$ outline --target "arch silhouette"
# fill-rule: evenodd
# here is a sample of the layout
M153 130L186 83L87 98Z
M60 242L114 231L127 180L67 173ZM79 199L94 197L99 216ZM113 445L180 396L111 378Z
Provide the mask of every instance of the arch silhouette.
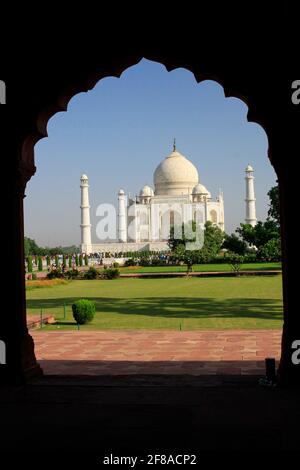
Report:
M71 98L77 94L91 90L101 78L110 76L119 77L123 71L136 64L143 58L163 64L168 71L181 67L193 73L198 83L207 80L213 80L223 87L225 97L234 97L242 100L248 106L247 121L259 124L265 131L268 141L268 156L278 176L281 205L281 222L283 253L283 282L284 320L280 369L281 380L291 381L299 379L299 374L291 362L291 345L293 340L297 339L300 327L297 311L298 294L292 285L293 270L298 266L292 252L292 246L297 242L294 227L294 217L289 212L293 198L292 188L297 185L296 176L289 171L289 160L283 157L282 150L289 150L295 138L291 135L291 142L283 142L281 129L282 125L281 116L274 116L275 109L274 96L268 89L270 81L274 79L279 87L280 81L276 74L272 75L278 63L266 64L262 72L257 73L257 59L253 57L253 49L239 56L241 64L236 60L238 55L227 55L223 65L221 54L211 56L194 54L188 48L184 53L171 51L163 52L149 52L149 48L138 52L120 52L102 56L98 54L96 59L72 60L58 71L50 68L55 65L47 56L40 59L46 63L45 70L50 70L50 76L41 82L35 77L38 64L32 59L32 67L25 81L21 83L13 98L16 104L16 113L20 102L23 108L14 131L14 138L11 144L11 150L14 160L13 176L14 182L9 201L9 219L7 224L13 245L11 267L9 271L10 281L16 290L13 302L14 316L8 322L6 337L7 348L10 352L8 372L10 376L28 377L41 372L35 359L33 342L27 330L26 320L24 259L23 199L26 184L36 170L34 162L34 146L42 138L47 137L47 124L50 118L58 112L65 111ZM25 86L29 96L34 97L34 101L22 100ZM261 55L265 52L257 47L256 52Z

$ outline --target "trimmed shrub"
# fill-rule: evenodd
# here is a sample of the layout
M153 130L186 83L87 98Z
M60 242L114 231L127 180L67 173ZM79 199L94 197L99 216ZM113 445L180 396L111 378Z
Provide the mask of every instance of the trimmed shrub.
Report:
M97 278L98 276L98 272L96 268L92 267L90 267L84 274L84 279L92 280Z
M71 269L67 271L66 274L69 279L74 279L78 277L79 273L80 272L76 269Z
M91 301L85 299L81 299L73 303L72 306L73 317L77 324L83 325L92 321L94 317L95 313L95 304Z
M119 277L120 273L119 269L117 268L108 268L103 271L103 275L102 275L104 279L115 279Z
M71 270L72 266L72 257L73 256L69 255L68 262L69 267Z
M33 272L33 268L32 257L30 256L28 256L27 261L27 270L30 274L31 273Z
M33 280L37 280L37 276L36 273L32 273L31 279Z
M47 278L49 279L62 278L64 277L64 273L59 269L55 269L53 270L47 274Z
M47 266L48 268L50 265L50 258L49 254L46 258Z
M79 258L77 253L75 257L75 262L77 268L79 265Z
M79 266L82 267L83 265L83 258L82 254L80 254L79 259Z
M43 263L42 258L40 255L38 258L38 271L43 271Z
M88 266L89 264L89 259L87 254L86 253L84 258L85 266Z
M146 267L151 265L151 261L149 256L143 255L142 255L140 259L139 264L141 266Z
M136 265L136 263L134 259L132 258L130 258L126 260L124 264L125 267L134 266Z

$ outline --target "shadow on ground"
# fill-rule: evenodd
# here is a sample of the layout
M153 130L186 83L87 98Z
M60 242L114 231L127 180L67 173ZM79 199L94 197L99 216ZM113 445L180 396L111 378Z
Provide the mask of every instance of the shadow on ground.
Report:
M96 312L114 313L128 315L141 315L155 317L180 318L254 318L273 320L282 320L282 305L275 299L236 298L232 299L217 300L213 298L160 297L154 298L114 298L88 297L84 297L96 303ZM70 305L75 301L83 297L65 297L67 298L49 299L27 299L27 308L39 310L42 306L43 309L61 308L63 304Z

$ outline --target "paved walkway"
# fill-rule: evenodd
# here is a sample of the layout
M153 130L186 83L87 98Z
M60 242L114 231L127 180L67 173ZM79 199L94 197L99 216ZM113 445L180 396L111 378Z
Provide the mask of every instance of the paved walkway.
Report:
M96 331L88 332L76 331L45 332L37 330L31 332L35 342L35 349L38 360L46 374L87 375L152 374L183 374L200 375L221 374L264 375L264 358L269 357L279 358L280 352L281 330L234 330L178 331L155 330L149 331Z

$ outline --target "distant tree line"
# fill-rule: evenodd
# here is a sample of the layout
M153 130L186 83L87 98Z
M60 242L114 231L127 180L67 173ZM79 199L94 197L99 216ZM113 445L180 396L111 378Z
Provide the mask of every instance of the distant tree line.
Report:
M58 254L74 254L80 252L80 248L75 245L68 246L62 247L64 246L50 247L39 247L35 240L25 236L24 241L24 245L25 257L36 255L37 256L54 256Z

